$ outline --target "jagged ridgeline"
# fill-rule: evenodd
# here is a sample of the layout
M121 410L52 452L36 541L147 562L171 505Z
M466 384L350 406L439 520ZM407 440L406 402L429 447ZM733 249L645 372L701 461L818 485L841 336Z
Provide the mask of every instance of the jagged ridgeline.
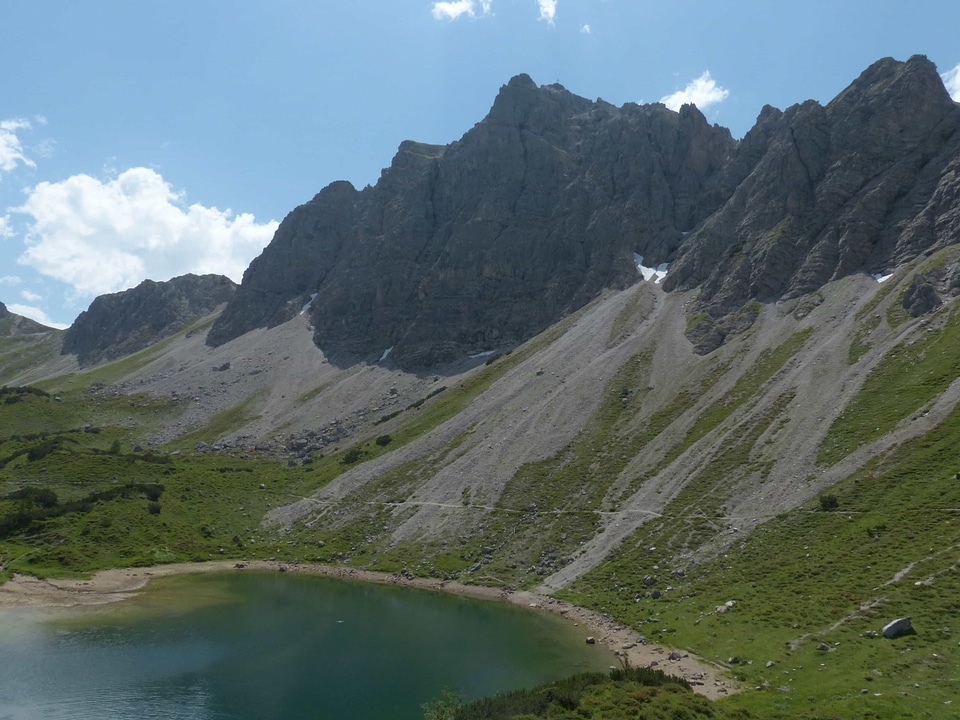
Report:
M188 274L165 282L146 280L131 290L97 297L86 311L82 312L64 335L62 353L76 355L81 367L131 354L173 334L190 321L205 316L230 299L238 286L223 275L209 275L199 276Z
M392 346L392 359L402 367L423 369L475 350L510 345L529 337L590 300L603 288L623 288L636 280L635 253L649 266L673 262L666 289L702 288L697 308L705 314L694 335L700 352L710 352L744 322L736 313L748 300L798 296L851 272L881 272L956 239L960 224L957 211L960 108L951 101L932 63L919 55L906 62L880 60L825 107L811 100L782 111L765 106L754 128L739 142L690 105L675 113L659 104L614 106L581 98L556 85L537 86L527 75L517 76L502 88L489 114L458 141L444 147L405 141L377 184L359 191L347 182L334 183L286 217L271 243L246 271L241 287L210 332L208 342L217 346L256 327L274 326L290 318L316 293L310 312L317 344L329 355L378 355Z

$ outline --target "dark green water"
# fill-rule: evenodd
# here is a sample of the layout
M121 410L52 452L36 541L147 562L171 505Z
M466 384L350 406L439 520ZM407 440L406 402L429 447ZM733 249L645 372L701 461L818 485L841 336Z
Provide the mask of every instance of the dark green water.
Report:
M0 720L151 718L203 719L302 718L346 720L422 718L420 705L449 688L469 699L611 665L611 654L583 642L584 633L559 618L507 605L430 592L317 577L245 572L173 577L155 581L141 599L102 608L48 613L21 610L0 612Z

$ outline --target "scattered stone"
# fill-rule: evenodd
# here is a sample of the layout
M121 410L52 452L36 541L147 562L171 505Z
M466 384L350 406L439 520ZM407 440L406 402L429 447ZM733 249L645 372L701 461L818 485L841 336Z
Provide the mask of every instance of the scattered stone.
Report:
M586 644L592 645L596 643L596 639L592 636L588 636L585 640Z

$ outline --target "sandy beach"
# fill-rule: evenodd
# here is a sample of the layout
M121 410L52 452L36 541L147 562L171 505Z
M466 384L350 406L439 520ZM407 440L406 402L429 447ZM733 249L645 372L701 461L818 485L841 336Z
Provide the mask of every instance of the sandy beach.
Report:
M736 691L735 683L721 675L722 669L684 651L642 640L637 632L605 616L560 600L525 591L511 592L492 588L364 570L313 564L293 564L262 560L246 561L229 560L165 565L141 568L113 569L99 572L91 579L56 579L42 580L29 576L17 575L0 587L0 621L3 609L22 607L49 608L104 604L134 597L152 578L191 573L254 570L305 573L383 584L399 585L508 602L535 610L560 614L583 629L584 640L591 637L637 667L654 667L688 680L696 692L713 699Z

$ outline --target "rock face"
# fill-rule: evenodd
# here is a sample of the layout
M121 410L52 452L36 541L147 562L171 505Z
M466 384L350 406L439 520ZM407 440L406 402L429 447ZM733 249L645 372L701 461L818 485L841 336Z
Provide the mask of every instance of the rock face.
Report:
M960 108L948 95L932 63L919 55L906 62L881 59L825 107L811 100L782 111L765 106L752 130L739 143L690 105L675 113L658 104L614 106L577 97L556 84L539 87L526 75L516 76L500 92L489 114L459 141L443 147L405 141L377 184L359 191L347 182L334 183L286 217L268 248L248 268L240 288L210 332L207 342L217 346L259 326L273 326L293 316L316 293L310 312L316 342L327 353L376 358L391 347L390 360L408 369L425 368L465 354L520 342L590 300L604 288L620 288L639 280L632 254L642 255L647 266L673 262L663 287L668 290L700 289L691 329L696 351L707 354L756 316L749 303L804 295L832 279L856 272L880 272L960 238Z
M220 344L260 325L274 325L294 315L313 293L318 293L310 311L318 345L326 351L377 357L392 346L391 360L406 368L422 368L474 351L486 350L522 341L593 298L605 287L624 287L639 279L632 253L642 254L653 265L670 259L684 236L715 211L737 183L728 167L737 147L727 130L709 124L692 105L675 114L661 105L616 107L579 98L556 85L537 87L528 76L517 76L501 90L488 116L457 142L445 147L405 142L375 187L358 191L346 182L334 183L285 218L271 244L249 267L240 289L207 337L210 344Z
M217 275L198 276L189 274L163 282L145 281L133 289L97 297L86 311L82 312L64 335L62 354L76 354L82 367L132 353L173 334L189 321L209 313L232 297L238 287L228 277Z
M960 241L960 108L947 94L932 62L917 55L906 62L881 59L825 107L811 100L780 113L768 108L742 143L764 148L757 163L722 208L687 237L664 284L667 290L701 287L699 307L716 319L729 314L752 298L763 300L801 296L836 278L857 272L883 272L923 252ZM931 302L928 292L921 303Z

